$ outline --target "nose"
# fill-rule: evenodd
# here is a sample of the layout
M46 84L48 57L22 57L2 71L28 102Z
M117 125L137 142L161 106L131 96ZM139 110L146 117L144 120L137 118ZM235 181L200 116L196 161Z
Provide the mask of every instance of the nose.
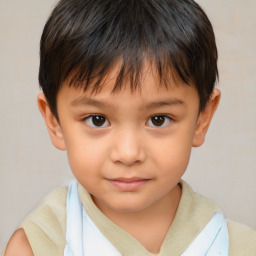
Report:
M117 163L121 163L127 165L127 166L135 164L144 162L146 156L145 151L145 149L143 145L143 140L139 134L134 131L133 131L126 129L125 130L119 133L116 136L113 140L113 147L111 151L111 158L113 162Z

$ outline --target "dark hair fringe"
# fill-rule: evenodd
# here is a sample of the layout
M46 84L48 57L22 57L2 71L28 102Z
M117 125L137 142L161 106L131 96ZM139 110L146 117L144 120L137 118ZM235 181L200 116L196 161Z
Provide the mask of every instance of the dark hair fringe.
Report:
M69 80L70 86L83 87L85 91L93 85L92 91L96 93L104 86L105 78L114 66L118 65L119 69L113 91L120 89L124 86L123 80L129 79L132 92L140 87L141 71L146 60L157 69L160 83L168 87L170 75L179 79L186 84L196 86L200 99L200 110L204 109L218 77L217 62L217 51L212 26L204 11L193 0L61 0L54 9L46 24L41 38L40 59L39 82L53 113L57 116L56 100L58 91L65 81Z

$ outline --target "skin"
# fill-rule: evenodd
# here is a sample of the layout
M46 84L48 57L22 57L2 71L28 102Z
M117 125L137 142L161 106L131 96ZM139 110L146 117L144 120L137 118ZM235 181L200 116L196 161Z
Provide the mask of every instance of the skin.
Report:
M181 189L178 184L187 167L192 147L199 147L204 141L207 130L220 98L220 92L215 89L204 111L199 112L199 98L196 88L179 83L178 87L171 78L167 89L158 85L158 80L153 69L147 68L143 74L142 81L142 89L132 93L128 85L118 92L111 93L114 84L115 70L108 76L106 83L101 91L95 95L82 90L69 87L67 83L62 86L57 97L57 106L59 120L53 115L43 94L38 95L38 104L53 143L58 149L67 151L70 167L76 178L91 195L98 208L114 222L133 236L151 252L158 253L168 230L174 218L181 195ZM15 242L15 234L10 243L10 249ZM9 252L7 247L6 256L14 255Z

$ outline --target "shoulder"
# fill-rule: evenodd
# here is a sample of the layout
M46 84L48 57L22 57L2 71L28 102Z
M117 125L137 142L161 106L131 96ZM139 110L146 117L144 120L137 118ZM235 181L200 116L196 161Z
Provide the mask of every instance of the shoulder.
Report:
M63 251L65 246L66 213L66 205L67 187L59 187L46 196L46 197L24 220L21 224L20 227L14 234L10 240L6 250L6 253L9 253L9 248L14 247L18 248L21 244L19 242L23 240L28 242L21 243L25 245L28 244L28 247L31 248L35 256L36 255L52 255L56 256L59 255L63 255ZM25 249L27 248L20 247L20 249ZM26 255L33 255L33 254L23 254ZM22 255L16 253L17 256ZM19 249L19 253L22 251ZM9 256L9 254L5 255Z
M238 256L242 255L251 256L255 256L256 254L256 231L242 224L232 221L228 221L229 238L230 244L230 248L229 248L231 256Z
M194 218L194 222L200 225L201 230L209 221L209 217L211 218L213 213L217 211L222 211L216 202L204 196L194 192L189 185L185 182L181 180L181 184L184 189L184 195L185 195L183 200L186 204L189 209L188 214L189 212L189 219ZM230 246L229 251L230 251L229 255L232 256L256 256L256 231L242 224L232 221L228 221L229 241Z
M187 207L189 207L189 214L190 216L193 212L194 213L196 217L201 216L206 216L207 214L207 218L211 218L212 217L214 212L219 211L220 211L220 207L219 206L214 200L210 199L207 197L198 193L194 192L190 185L183 180L182 179L180 183L182 187L182 197L181 202Z
M5 254L7 256L32 256L34 255L31 247L28 240L26 235L23 229L18 229L12 236L8 244Z
M27 216L21 224L21 227L24 228L26 235L30 227L35 224L43 230L47 231L50 227L57 228L56 224L60 224L59 229L65 229L66 209L66 205L67 187L59 187L54 190L48 194L42 202Z

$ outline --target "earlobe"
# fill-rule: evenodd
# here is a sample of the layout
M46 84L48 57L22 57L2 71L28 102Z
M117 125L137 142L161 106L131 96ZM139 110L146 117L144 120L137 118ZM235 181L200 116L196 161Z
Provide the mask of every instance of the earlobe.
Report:
M220 98L221 93L220 92L218 89L214 89L208 102L206 105L205 109L201 112L198 118L195 132L193 140L193 147L197 147L201 146L204 142L207 131L211 122L213 116L218 106Z
M65 150L66 149L62 131L59 123L57 119L54 114L53 114L47 101L44 94L42 93L40 93L37 98L39 109L45 121L46 126L52 142L55 147L61 150Z

